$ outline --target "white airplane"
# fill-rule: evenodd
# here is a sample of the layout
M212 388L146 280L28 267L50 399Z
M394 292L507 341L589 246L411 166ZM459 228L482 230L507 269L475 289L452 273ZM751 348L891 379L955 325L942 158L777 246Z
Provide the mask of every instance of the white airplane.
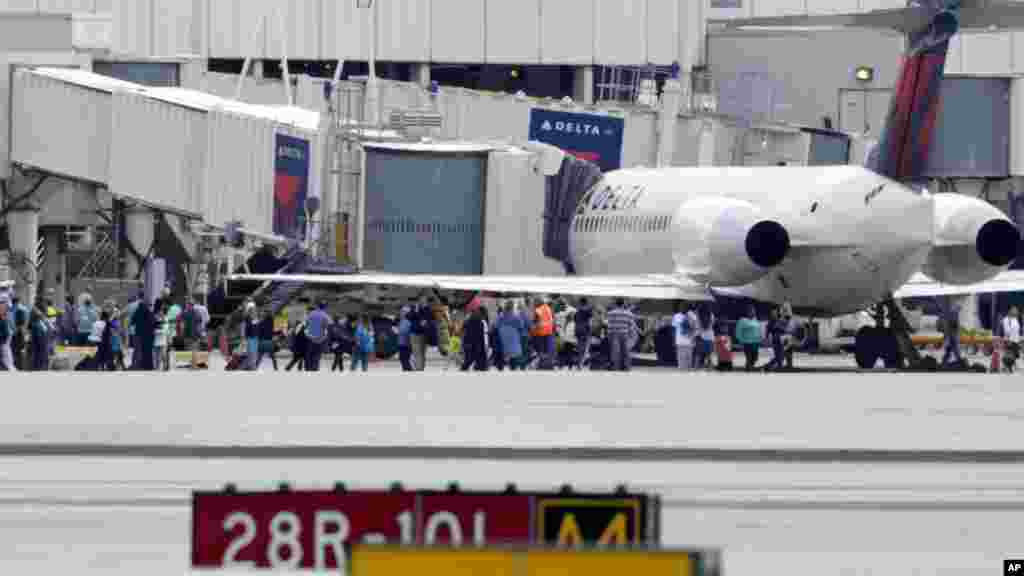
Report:
M959 30L958 17L966 9L974 26L988 26L977 7L993 8L987 0L970 8L955 0L922 0L901 11L883 11L891 27L907 26L908 48L883 135L867 166L671 168L618 170L605 175L579 202L570 230L570 250L577 275L564 277L405 275L365 272L342 276L292 275L236 275L231 280L281 281L338 286L384 286L514 294L534 293L658 300L710 301L722 298L739 298L768 303L789 302L798 314L821 318L843 315L898 298L1024 290L1024 274L1007 270L1018 254L1019 230L1000 210L981 200L954 194L931 194L913 183L920 180L938 107L939 91L949 39ZM858 362L870 366L898 346L892 328L880 328L857 335ZM1002 9L995 11L996 18L1009 18ZM1013 14L1024 14L1022 5Z

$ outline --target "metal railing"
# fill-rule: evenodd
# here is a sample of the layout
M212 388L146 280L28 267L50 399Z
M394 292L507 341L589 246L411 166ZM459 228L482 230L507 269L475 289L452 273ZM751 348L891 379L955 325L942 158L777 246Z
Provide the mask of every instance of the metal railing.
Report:
M73 279L80 280L94 278L104 278L117 277L118 273L116 265L112 271L108 269L109 263L118 261L117 247L111 233L99 230L95 232L99 240L89 259Z

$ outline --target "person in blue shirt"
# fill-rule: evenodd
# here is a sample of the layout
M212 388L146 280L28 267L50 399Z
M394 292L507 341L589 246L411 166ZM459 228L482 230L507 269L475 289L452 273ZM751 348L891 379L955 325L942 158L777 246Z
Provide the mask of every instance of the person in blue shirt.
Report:
M89 346L89 337L92 330L99 317L99 312L93 303L90 294L83 294L80 298L80 304L78 308L78 333L77 346Z
M400 313L399 332L399 357L403 372L409 372L414 371L411 361L412 352L411 345L411 333L412 323L409 318L410 308L407 306L402 308Z
M355 345L352 360L351 370L355 372L360 365L363 372L368 372L368 361L369 355L374 349L374 338L369 326L369 318L365 315L360 318L359 323L355 331Z
M326 310L327 306L326 302L321 302L316 310L309 314L306 323L308 342L306 354L306 371L319 371L319 364L325 346L329 340L331 319Z
M114 371L118 370L122 371L126 370L124 359L123 346L123 331L122 324L118 317L116 309L109 324L110 328L110 345L112 357L109 370Z
M508 300L505 304L504 312L500 313L496 323L496 333L501 345L501 350L504 355L504 360L511 371L520 370L525 370L526 362L523 352L522 342L527 333L526 328L520 315L516 313L514 303Z

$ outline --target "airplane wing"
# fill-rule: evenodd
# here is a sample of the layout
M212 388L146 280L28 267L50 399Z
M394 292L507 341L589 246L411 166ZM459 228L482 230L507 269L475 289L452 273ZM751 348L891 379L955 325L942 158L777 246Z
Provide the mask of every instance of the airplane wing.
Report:
M979 293L996 293L1024 291L1024 271L1006 271L988 281L967 285L960 285L942 284L921 273L916 274L901 288L894 294L894 298L925 297L952 295L963 295Z
M511 294L551 294L596 297L621 297L633 299L658 300L713 301L707 288L683 276L660 275L563 277L529 276L481 276L411 275L365 272L347 275L233 275L228 277L228 281L245 281L301 283L324 286L351 287L379 286Z

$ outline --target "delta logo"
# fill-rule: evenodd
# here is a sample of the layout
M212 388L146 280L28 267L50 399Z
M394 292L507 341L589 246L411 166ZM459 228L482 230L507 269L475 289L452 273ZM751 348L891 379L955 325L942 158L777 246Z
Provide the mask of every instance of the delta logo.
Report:
M300 161L304 159L303 149L284 145L278 147L278 157L281 158L296 160Z
M548 132L552 131L561 133L585 135L586 136L607 136L614 135L614 130L610 129L601 130L599 126L591 124L576 122L555 121L545 120L541 125L541 131Z

